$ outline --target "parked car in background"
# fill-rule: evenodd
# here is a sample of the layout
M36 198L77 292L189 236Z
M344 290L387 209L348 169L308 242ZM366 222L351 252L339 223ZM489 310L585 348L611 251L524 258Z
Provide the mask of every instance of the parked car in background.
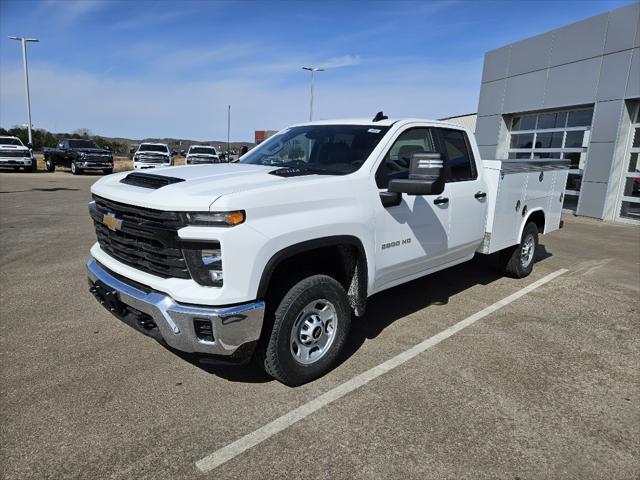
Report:
M170 166L173 165L173 158L167 145L160 143L141 143L133 157L134 169L147 169Z
M471 259L478 253L496 255L496 262L509 277L522 278L532 273L539 235L558 230L569 164L568 160L482 160L474 136L467 128L452 124L420 119L391 120L380 114L373 120L342 120L317 122L289 127L254 148L235 165L220 164L201 169L175 167L152 174L132 171L101 179L92 186L93 200L88 207L98 236L87 264L91 291L107 309L135 329L181 351L216 355L231 362L248 361L253 355L269 374L288 385L298 385L320 377L339 361L353 315L363 317L368 296Z
M35 172L37 168L36 160L33 156L30 146L25 146L19 138L4 136L0 138L0 167L10 167L17 171L22 167L26 172Z
M190 147L188 152L186 156L186 165L205 164L220 163L220 158L215 148L211 146L203 145L194 145Z
M68 167L75 176L85 171L102 171L106 174L113 174L113 155L109 149L98 146L93 140L75 139L63 139L58 144L56 148L44 148L44 155L47 172L54 172L57 166Z

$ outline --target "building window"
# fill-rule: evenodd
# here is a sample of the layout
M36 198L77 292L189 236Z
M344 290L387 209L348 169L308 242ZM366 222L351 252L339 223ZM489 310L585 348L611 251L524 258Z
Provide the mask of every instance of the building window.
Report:
M512 116L508 158L516 160L541 159L565 159L571 162L564 204L565 209L575 211L577 207L583 174L586 164L591 125L593 113L593 108L577 109Z
M629 143L629 147L626 156L626 162L622 186L622 192L618 218L620 220L632 223L640 223L640 118L640 101L633 106L632 115L632 122Z

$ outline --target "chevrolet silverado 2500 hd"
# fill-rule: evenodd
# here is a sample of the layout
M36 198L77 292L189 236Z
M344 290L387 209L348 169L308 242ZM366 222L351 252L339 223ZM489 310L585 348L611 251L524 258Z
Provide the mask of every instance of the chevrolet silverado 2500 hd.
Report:
M173 158L167 145L159 143L141 143L133 157L134 169L148 169L160 167L164 167L173 165Z
M113 155L108 149L99 147L94 141L79 139L63 139L58 144L56 148L44 148L44 158L47 171L51 172L55 171L56 166L60 166L69 167L73 175L78 175L85 171L102 171L106 174L113 173Z
M521 279L532 271L539 235L558 229L568 164L562 161L481 161L473 135L463 127L440 122L415 119L391 120L378 116L373 120L320 121L286 128L243 156L239 163L167 168L156 173L126 172L101 179L93 185L89 210L98 236L87 265L91 291L102 304L130 326L178 350L210 354L236 362L256 358L270 375L287 384L297 385L319 377L334 365L345 343L352 315L363 316L369 295L471 259L476 253L497 254L507 275Z
M19 138L4 136L0 138L0 167L10 167L17 171L22 166L26 172L33 172L37 171L36 159L34 158L31 150L31 146L25 146Z
M189 150L186 156L185 163L187 165L205 164L220 163L220 159L218 154L214 147L206 145L192 145Z

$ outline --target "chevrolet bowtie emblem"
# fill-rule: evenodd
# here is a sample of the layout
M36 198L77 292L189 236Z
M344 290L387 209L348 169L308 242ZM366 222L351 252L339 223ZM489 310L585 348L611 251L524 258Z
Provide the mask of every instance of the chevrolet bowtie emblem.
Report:
M115 231L120 230L122 226L122 220L117 218L114 213L108 213L103 215L103 224L107 226L110 230Z

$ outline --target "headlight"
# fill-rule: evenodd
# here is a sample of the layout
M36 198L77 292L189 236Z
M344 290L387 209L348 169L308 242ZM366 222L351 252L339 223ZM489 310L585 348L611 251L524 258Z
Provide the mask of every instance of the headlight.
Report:
M79 155L79 158L84 158L86 157L86 153L82 152L81 152L77 155Z
M184 217L185 223L189 225L210 226L235 226L241 224L245 221L245 212L242 210L239 211L223 212L193 212L183 213Z
M223 276L221 250L219 243L212 243L211 248L199 249L183 249L183 253L189 270L193 279L201 285L205 286L222 287L223 283Z

